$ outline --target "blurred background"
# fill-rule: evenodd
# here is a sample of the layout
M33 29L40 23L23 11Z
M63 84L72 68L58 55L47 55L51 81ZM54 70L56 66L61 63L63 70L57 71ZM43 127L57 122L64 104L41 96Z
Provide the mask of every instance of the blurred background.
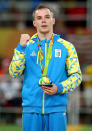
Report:
M7 131L16 130L21 131L22 116L21 97L22 84L23 76L17 79L11 79L8 73L8 68L13 55L14 50L19 42L21 33L26 33L30 34L31 37L36 31L33 26L32 21L32 13L35 8L41 3L44 3L49 6L53 8L55 12L56 21L56 25L54 27L54 32L61 35L62 38L69 41L73 43L77 51L81 68L83 77L83 80L79 88L78 88L72 93L68 94L69 100L68 109L67 107L67 112L68 120L67 118L68 126L68 131L91 131L92 129L91 127L92 123L92 0L33 0L0 0L0 131Z

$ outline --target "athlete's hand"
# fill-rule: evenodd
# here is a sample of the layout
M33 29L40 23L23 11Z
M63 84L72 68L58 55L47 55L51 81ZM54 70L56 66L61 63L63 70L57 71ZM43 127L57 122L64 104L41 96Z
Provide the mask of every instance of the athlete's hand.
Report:
M30 39L30 38L29 34L21 34L20 41L20 45L25 46L27 45L27 43Z
M47 94L49 95L53 95L57 93L57 87L54 83L52 86L52 87L45 86L41 86L42 90Z

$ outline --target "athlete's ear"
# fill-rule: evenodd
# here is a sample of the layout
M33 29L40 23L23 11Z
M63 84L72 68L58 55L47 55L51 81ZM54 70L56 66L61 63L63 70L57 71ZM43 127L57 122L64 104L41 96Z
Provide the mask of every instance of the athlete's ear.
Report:
M33 20L33 26L36 27L35 20Z
M53 18L53 26L55 23L55 18Z

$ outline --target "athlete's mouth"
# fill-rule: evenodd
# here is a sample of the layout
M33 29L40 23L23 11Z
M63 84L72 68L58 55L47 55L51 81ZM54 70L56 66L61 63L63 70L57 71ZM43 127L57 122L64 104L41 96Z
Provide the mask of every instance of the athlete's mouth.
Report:
M40 27L47 27L47 25L43 25Z

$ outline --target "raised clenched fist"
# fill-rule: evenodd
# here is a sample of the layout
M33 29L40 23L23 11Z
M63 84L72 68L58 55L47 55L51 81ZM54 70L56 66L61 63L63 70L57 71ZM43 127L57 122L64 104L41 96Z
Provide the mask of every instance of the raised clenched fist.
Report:
M30 40L30 38L29 34L21 34L20 41L20 43L22 46L26 46L28 41Z

